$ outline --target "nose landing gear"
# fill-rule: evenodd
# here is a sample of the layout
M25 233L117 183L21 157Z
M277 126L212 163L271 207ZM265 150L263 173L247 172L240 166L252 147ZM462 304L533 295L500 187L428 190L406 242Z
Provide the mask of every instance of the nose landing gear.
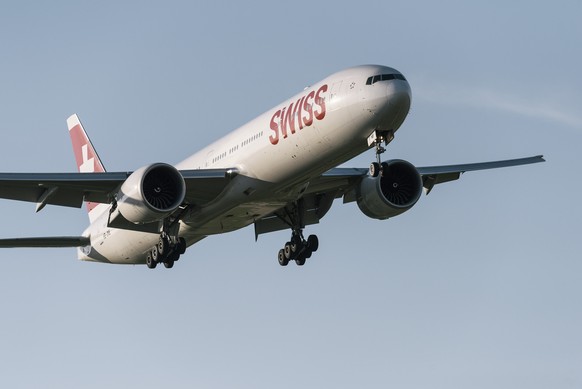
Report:
M374 131L368 138L368 145L370 146L374 145L376 154L376 162L371 163L369 170L370 176L375 177L381 174L386 167L386 165L381 162L381 156L387 149L383 146L387 146L394 138L394 130L388 131Z

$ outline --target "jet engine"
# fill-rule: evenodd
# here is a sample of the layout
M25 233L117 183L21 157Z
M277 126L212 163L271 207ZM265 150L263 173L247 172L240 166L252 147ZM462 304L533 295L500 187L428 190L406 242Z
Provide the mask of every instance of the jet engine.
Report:
M139 169L132 173L122 185L117 196L117 208L123 217L134 224L145 224L161 220L176 210L184 200L186 191L184 179L178 170L169 164L157 163Z
M410 209L417 202L421 195L423 186L421 177L414 165L404 160L392 160L387 162L382 163L382 173L376 177L368 176L364 178L361 182L357 192L357 202L358 206L363 213L371 218L383 220L396 216Z

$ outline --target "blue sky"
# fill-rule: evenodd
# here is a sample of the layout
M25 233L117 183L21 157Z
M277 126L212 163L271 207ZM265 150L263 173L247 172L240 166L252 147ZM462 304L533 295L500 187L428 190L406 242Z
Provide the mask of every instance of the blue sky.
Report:
M0 13L0 97L1 171L75 171L65 120L71 113L78 113L109 171L132 170L156 161L175 163L323 77L345 67L367 63L386 64L403 72L411 84L414 102L409 116L385 156L404 159L421 166L482 161L545 154L547 164L467 174L458 181L440 186L407 213L387 221L368 220L355 206L336 203L322 223L307 229L320 237L320 250L305 267L279 268L275 254L288 237L287 231L263 236L255 244L252 228L209 238L190 248L172 271L77 262L73 249L1 251L0 292L0 386L18 388L43 387L76 388L128 387L283 388L361 387L440 388L573 388L582 386L582 288L579 151L582 140L582 100L580 3L574 0L542 5L529 2L375 2L211 3L155 2L15 2L4 4ZM83 210L48 207L36 215L32 204L0 201L3 220L0 236L77 235L88 223ZM367 166L373 155L370 151L345 166Z

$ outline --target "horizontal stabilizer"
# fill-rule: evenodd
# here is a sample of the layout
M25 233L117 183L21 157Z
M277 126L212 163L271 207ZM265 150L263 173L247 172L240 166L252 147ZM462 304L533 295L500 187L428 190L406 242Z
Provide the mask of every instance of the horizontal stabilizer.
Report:
M55 247L53 248L70 247L82 247L90 244L90 240L88 237L80 236L66 236L62 237L44 237L22 238L0 239L0 248L16 248L29 247L48 248Z

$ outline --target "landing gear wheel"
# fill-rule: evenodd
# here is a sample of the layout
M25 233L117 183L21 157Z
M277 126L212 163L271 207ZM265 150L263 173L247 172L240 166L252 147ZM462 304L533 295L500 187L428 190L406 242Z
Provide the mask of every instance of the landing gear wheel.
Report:
M183 238L179 238L177 249L179 254L181 255L185 253L187 247L186 240Z
M150 254L151 260L156 263L157 263L160 256L159 253L157 245L153 247Z
M146 257L146 264L149 269L155 269L157 265L157 262L153 260L151 253L148 253Z
M280 249L278 253L278 261L281 266L287 266L289 262L289 260L290 259L286 258L285 253L283 249Z
M389 166L387 162L383 162L381 165L381 170L382 176L386 176L387 175L389 170Z
M162 263L164 263L164 267L170 269L168 268L172 268L174 265L174 260L169 258L167 259Z
M370 176L374 177L378 177L378 176L380 173L381 169L381 165L377 162L374 162L370 164L369 171Z
M307 246L310 251L314 252L318 250L319 245L319 241L317 236L315 235L310 235L307 240Z
M157 249L160 256L161 256L162 258L169 248L169 243L167 239L163 237L160 237L160 238L157 245Z
M304 254L299 254L295 260L295 261L298 266L303 266L305 264L306 260L306 258Z
M284 255L287 260L293 259L292 257L293 253L292 246L291 242L287 242L284 247Z

